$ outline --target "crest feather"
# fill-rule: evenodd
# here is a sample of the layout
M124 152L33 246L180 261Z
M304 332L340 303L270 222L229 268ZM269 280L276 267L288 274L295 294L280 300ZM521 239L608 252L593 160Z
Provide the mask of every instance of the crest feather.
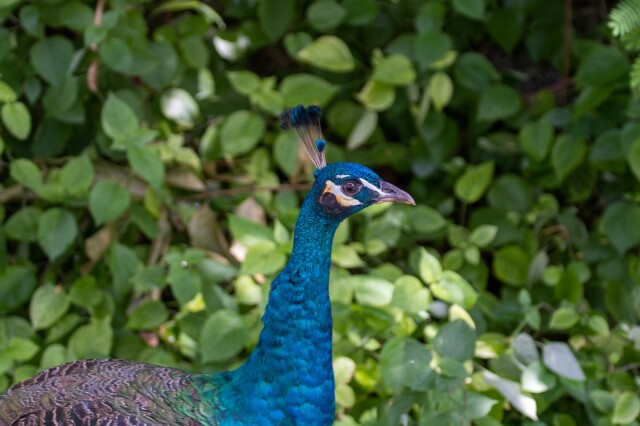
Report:
M301 141L306 153L318 170L326 165L325 153L326 142L322 134L320 121L322 114L320 107L313 105L306 107L300 105L293 108L289 108L279 115L281 123L280 127L284 130L294 129L297 133Z

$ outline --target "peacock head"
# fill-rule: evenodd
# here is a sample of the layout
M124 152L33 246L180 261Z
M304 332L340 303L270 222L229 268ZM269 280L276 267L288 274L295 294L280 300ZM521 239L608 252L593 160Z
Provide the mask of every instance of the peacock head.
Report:
M330 219L340 221L373 204L388 202L397 202L415 205L413 198L406 192L383 180L369 168L355 163L339 162L326 165L325 154L326 142L322 134L320 125L321 109L316 106L298 106L288 109L280 115L282 129L294 129L298 134L308 156L317 168L314 175L315 181L310 194L311 199L317 202L314 206L322 215Z

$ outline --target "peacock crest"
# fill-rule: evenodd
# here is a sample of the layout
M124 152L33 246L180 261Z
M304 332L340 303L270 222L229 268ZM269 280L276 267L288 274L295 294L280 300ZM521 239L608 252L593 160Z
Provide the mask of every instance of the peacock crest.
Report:
M281 123L280 127L284 130L294 129L298 134L307 155L311 160L318 170L326 166L325 152L326 146L326 141L322 133L320 120L322 115L320 107L313 105L306 107L300 105L293 108L289 108L279 115Z

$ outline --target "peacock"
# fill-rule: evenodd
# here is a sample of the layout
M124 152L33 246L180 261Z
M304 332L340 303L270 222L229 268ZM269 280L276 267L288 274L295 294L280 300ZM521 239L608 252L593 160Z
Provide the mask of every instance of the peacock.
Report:
M333 235L341 221L373 204L387 202L416 203L408 193L381 179L375 172L359 164L341 162L326 164L325 155L326 142L321 131L321 108L301 105L287 110L280 115L282 129L296 131L308 156L316 167L312 188L303 202L295 228L292 254L286 266L272 282L268 302L262 319L263 327L257 345L243 365L233 371L210 374L197 373L131 361L112 359L81 360L46 370L27 380L11 387L0 398L0 425L308 425L331 425L334 419L335 404L332 362L332 321L328 288Z

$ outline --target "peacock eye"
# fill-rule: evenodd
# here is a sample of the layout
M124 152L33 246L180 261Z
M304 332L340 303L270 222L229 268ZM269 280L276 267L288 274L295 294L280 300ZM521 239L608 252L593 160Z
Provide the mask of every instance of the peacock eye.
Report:
M355 181L347 181L342 184L341 187L343 193L348 196L352 196L356 194L360 191L361 187L361 184Z

